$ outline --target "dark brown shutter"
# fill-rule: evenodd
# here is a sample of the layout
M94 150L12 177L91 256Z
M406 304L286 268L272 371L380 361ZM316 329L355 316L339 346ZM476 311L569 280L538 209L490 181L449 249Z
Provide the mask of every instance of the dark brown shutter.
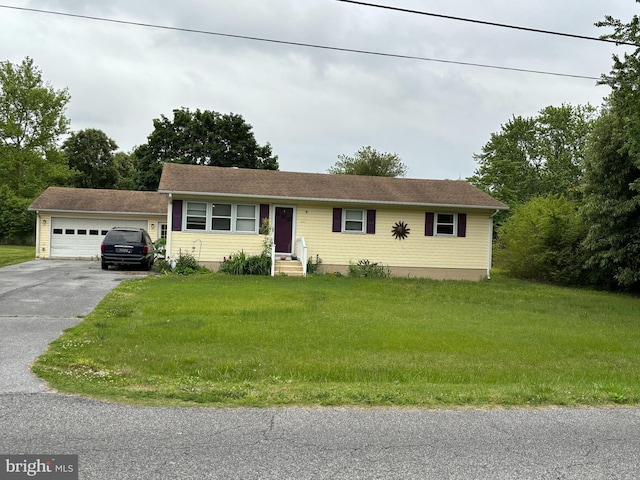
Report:
M182 231L182 216L183 200L173 200L172 205L172 226L171 231Z
M376 220L376 210L367 210L367 220L366 233L369 234L375 234Z
M260 232L266 234L271 233L269 232L261 232L262 226L264 222L264 221L269 219L269 214L270 206L267 204L260 204L260 223L258 227Z
M433 212L426 212L425 217L425 236L434 236L434 222L435 216Z
M467 215L462 213L461 213L459 214L458 215L458 223L457 221L458 229L457 236L460 237L466 237L466 231Z
M342 209L340 208L334 208L333 211L333 217L332 232L341 232L342 228Z

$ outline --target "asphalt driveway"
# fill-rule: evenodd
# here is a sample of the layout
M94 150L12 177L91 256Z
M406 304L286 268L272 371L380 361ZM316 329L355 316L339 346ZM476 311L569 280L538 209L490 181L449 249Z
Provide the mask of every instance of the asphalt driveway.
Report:
M117 286L123 279L147 273L124 270L103 271L98 261L55 261L36 260L0 269L0 393L33 393L47 391L45 384L30 373L29 366L46 348L49 343L61 335L64 329L74 326L86 315L91 312L107 293Z

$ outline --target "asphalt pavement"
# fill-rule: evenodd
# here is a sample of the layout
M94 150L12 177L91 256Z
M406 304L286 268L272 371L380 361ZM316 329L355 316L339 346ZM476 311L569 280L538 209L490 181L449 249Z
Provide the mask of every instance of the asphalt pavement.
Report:
M0 269L0 454L79 454L80 479L406 479L631 479L640 477L640 408L627 408L440 410L376 408L292 408L242 409L133 407L54 393L32 375L27 366L66 328L76 324L120 281L137 273L117 271L102 272L97 262L36 261Z

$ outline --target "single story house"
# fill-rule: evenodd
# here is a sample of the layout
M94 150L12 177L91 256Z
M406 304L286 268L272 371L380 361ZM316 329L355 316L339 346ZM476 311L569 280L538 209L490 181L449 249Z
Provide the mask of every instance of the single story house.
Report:
M307 257L323 272L347 273L350 264L363 260L384 265L396 276L478 280L490 275L494 215L507 206L465 181L433 180L304 173L188 165L166 163L163 168L158 192L126 191L49 187L29 208L37 213L36 241L38 258L98 258L100 244L107 230L115 226L136 226L146 228L154 239L166 238L168 256L174 259L184 252L194 255L199 263L215 271L229 255L243 251L249 256L263 252L265 237L260 229L268 218L275 259L285 259L274 272L285 271L285 264L299 263L304 271Z
M490 275L494 215L507 206L465 181L435 180L304 173L174 164L166 163L163 169L158 191L167 197L167 252L173 258L184 252L193 254L201 264L216 270L224 259L242 250L248 255L260 254L264 246L264 237L260 232L264 219L269 219L276 259L299 258L304 265L307 255L324 272L347 273L349 264L364 260L384 265L396 276L478 280Z
M29 209L37 213L36 234L37 258L67 258L76 259L97 258L100 254L100 245L107 231L115 226L122 227L130 226L146 228L154 240L166 234L167 202L166 196L155 192L49 187L32 204Z

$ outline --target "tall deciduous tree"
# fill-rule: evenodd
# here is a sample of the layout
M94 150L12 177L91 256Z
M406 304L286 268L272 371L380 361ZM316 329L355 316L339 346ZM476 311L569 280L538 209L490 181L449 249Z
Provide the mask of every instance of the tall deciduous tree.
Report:
M328 170L329 173L336 174L362 175L392 177L404 177L407 173L407 168L398 155L394 153L379 152L370 146L366 146L359 149L354 156L339 155L338 160L333 167Z
M192 112L187 108L173 110L173 121L163 115L154 121L154 131L149 135L147 143L137 148L134 153L137 159L136 188L143 190L153 190L157 188L163 164L167 162L209 166L235 167L278 170L277 156L273 155L271 145L267 144L262 146L257 143L250 124L246 123L242 116L234 114L222 114L208 110Z
M595 109L590 106L579 106L563 105L559 107L549 106L540 111L538 116L527 118L515 116L503 125L500 132L491 134L489 142L483 146L481 154L473 155L479 165L474 175L467 180L513 207L525 203L535 197L557 194L576 196L579 190L575 187L581 182L583 167L585 147L595 116Z
M589 226L583 246L588 255L587 264L590 268L593 282L601 286L612 288L640 289L640 194L637 187L640 180L640 166L637 153L632 146L636 139L628 139L625 127L628 119L613 110L603 115L596 123L588 151L585 175L584 200L581 212L584 220Z
M64 157L57 152L57 143L62 135L67 133L69 122L64 113L70 98L67 89L57 90L43 81L41 71L33 65L33 60L27 57L18 66L6 61L0 63L0 185L7 185L19 198L33 198L49 185L63 181L69 175Z
M63 151L74 174L73 186L84 188L90 188L107 189L116 187L118 180L118 171L114 162L114 153L118 147L114 140L108 137L103 131L96 129L86 129L73 133L63 144Z

